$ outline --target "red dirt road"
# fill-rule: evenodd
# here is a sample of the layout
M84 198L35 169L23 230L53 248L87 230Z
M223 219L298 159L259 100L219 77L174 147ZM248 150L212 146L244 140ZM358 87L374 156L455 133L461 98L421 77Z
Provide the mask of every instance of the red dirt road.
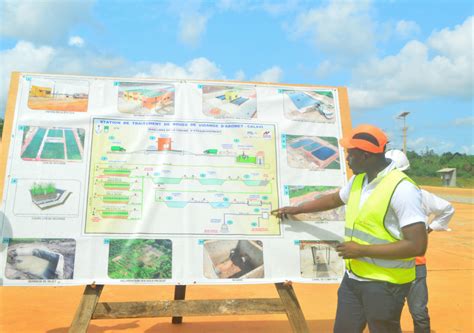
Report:
M474 332L473 315L473 297L474 239L473 230L474 205L454 202L456 213L450 225L452 232L432 232L429 237L429 248L427 254L428 282L430 295L429 308L432 321L432 332L438 333L453 332L469 333ZM82 295L83 287L0 287L0 331L5 333L34 332L66 333ZM181 325L172 325L169 318L153 318L110 320L96 320L91 322L89 332L121 332L222 333L264 332L275 333L292 332L285 315L187 317ZM311 332L331 332L335 314L337 285L293 284ZM273 285L255 285L251 286L188 286L186 299L252 298L277 297L277 293ZM135 301L172 299L174 287L116 286L106 286L100 301ZM464 190L446 190L439 188L428 188L433 192L461 197L472 196L472 191ZM402 318L402 328L404 333L413 332L410 314L405 306Z

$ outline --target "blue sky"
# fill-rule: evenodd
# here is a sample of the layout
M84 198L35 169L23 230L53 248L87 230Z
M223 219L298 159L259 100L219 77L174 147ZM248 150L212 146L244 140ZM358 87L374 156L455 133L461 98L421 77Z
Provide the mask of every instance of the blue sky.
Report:
M474 154L473 67L473 39L474 9L470 1L387 1L300 1L296 0L280 1L221 0L211 1L134 1L128 0L106 1L0 0L0 117L4 114L10 71L19 71L108 76L234 80L344 86L348 88L353 125L371 123L383 128L389 135L392 147L401 148L401 122L396 116L408 110L408 146L410 150L423 151L428 148L440 153L448 151Z

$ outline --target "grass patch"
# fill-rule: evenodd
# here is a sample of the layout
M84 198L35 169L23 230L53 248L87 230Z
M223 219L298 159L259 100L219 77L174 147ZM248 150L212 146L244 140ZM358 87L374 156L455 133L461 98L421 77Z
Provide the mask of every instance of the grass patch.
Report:
M64 151L64 144L62 143L58 143L48 142L44 144L41 156L42 159L63 159L65 158Z
M436 186L440 187L444 185L443 184L442 181L440 177L420 176L411 176L411 177L418 185L431 186ZM474 178L457 178L456 180L457 186L455 187L464 188L474 188Z

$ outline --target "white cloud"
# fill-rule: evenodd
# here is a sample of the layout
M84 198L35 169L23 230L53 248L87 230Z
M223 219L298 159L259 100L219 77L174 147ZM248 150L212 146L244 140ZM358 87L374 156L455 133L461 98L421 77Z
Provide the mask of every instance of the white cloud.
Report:
M144 77L151 77L171 79L190 79L213 80L217 80L226 79L219 67L213 62L206 58L200 57L187 62L183 67L170 62L164 63L140 64L142 69L137 76Z
M352 108L363 109L379 107L389 104L404 101L418 100L436 96L455 96L467 99L473 95L473 60L472 53L473 39L472 30L473 18L469 17L463 24L452 29L447 29L433 33L426 44L413 40L407 43L398 54L381 58L375 58L364 64L360 65L354 70L351 86L349 91Z
M323 79L328 77L331 74L338 70L339 68L340 67L328 60L325 60L320 63L319 63L317 68L316 69L316 74L317 78Z
M235 74L234 80L237 81L244 81L246 77L245 72L242 70L238 70Z
M440 54L450 58L466 57L471 59L471 63L472 65L473 47L473 41L474 17L472 16L464 21L462 25L456 25L453 29L447 28L443 29L440 31L436 31L428 38L428 45L433 49L439 52Z
M469 126L474 127L474 116L469 116L467 117L461 118L457 118L453 120L453 125L458 126Z
M438 154L450 151L452 151L455 146L452 142L446 141L439 137L419 137L415 138L410 138L407 149L413 151L421 152L427 149L432 150Z
M195 46L200 42L201 36L205 33L206 29L206 25L208 20L208 16L195 13L192 14L186 14L180 16L179 25L179 38L181 42L189 46Z
M459 152L464 153L470 155L474 155L474 144L472 145L465 145L461 146L461 151Z
M69 38L68 45L73 46L79 47L83 47L85 43L83 38L82 38L79 36L73 36Z
M371 6L371 2L366 0L362 1L357 1L353 0L343 1L332 0L324 7L316 8L299 15L291 27L288 27L291 33L298 37L305 37L309 36L315 48L323 52L348 60L372 53L375 47L374 23L370 16Z
M258 74L252 78L252 81L261 82L279 82L282 80L283 76L283 71L280 67L276 66L274 66Z
M399 20L401 21L398 21L395 27L395 32L400 36L404 38L410 37L418 34L422 31L421 30L417 23L413 21Z
M72 27L90 19L94 0L74 1L51 0L47 1L15 0L3 0L2 7L0 11L0 35L34 42L36 43L55 42L65 38Z

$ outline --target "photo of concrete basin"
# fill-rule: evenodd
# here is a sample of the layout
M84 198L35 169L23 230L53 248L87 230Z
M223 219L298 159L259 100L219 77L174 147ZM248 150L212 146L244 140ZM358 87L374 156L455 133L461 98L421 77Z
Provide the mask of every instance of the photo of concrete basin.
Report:
M299 206L305 203L313 200L321 196L339 191L339 187L329 186L288 186L287 189L290 205L291 206ZM299 214L292 217L292 220L317 222L334 221L344 221L345 217L345 211L343 206L336 209L315 213L309 213Z
M287 119L299 121L326 123L335 123L335 110L334 97L332 91L312 91L290 90L284 90L282 94L283 98L284 114Z
M300 136L300 135L285 135L288 164L291 167L311 170L334 169L340 169L340 165L339 152L337 138L333 137Z
M233 86L220 86L206 85L202 87L203 109L203 113L207 116L215 118L247 119L256 118L257 116L257 104L255 87Z
M204 277L211 279L235 279L264 278L263 245L261 241L245 240L208 240L204 241L203 262Z
M300 241L300 261L301 277L305 278L320 279L337 279L342 277L344 270L344 261L335 250L335 247L340 243L337 241Z
M49 110L71 112L86 112L88 108L89 90L89 84L87 81L75 80L65 80L38 78L32 77L29 93L28 104L28 108L35 110Z
M111 239L109 245L108 270L109 279L168 279L172 277L172 241L165 239Z
M73 279L76 244L75 239L11 239L8 244L7 257L7 262L5 272L5 276L9 279L34 280L39 279Z
M136 82L118 82L118 111L122 113L138 115L173 115L175 112L175 89L174 85L167 84Z
M23 126L23 132L21 152L21 159L28 161L45 161L68 162L78 162L82 161L84 153L84 147L85 133L84 129L79 128L41 127L37 127Z

